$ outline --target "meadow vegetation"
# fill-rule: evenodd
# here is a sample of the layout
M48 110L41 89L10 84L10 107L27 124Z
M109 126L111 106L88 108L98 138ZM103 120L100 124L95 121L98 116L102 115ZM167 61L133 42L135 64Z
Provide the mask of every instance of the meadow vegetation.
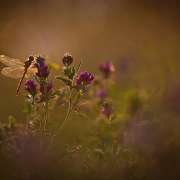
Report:
M131 70L132 64L127 60L121 62L121 64L114 64L110 61L105 61L97 67L97 73L92 73L83 69L81 61L75 60L71 54L66 53L63 57L60 63L62 68L58 69L47 63L44 57L29 57L35 61L36 74L25 82L23 86L25 90L24 98L24 104L23 111L26 115L26 119L22 120L16 119L11 115L7 121L0 123L0 167L1 171L0 176L2 180L10 179L19 180L32 180L36 179L40 180L78 179L120 179L129 180L178 179L180 176L179 170L180 160L179 124L180 96L180 85L177 83L172 83L170 87L159 89L147 88L143 84L138 86L135 82L133 87L128 84L128 78L135 75Z

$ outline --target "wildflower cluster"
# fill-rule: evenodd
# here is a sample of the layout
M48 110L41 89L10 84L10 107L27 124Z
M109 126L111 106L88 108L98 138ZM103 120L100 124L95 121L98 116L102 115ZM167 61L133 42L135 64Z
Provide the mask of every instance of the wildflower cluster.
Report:
M168 177L178 179L173 175L179 173L179 168L169 168L172 163L171 158L166 158L170 153L174 159L178 159L179 155L178 147L180 146L178 138L180 136L179 129L174 127L173 123L178 124L179 112L179 97L180 91L179 84L169 84L173 87L163 90L162 97L155 93L157 88L149 90L149 87L142 87L123 84L119 77L116 79L122 83L116 83L114 80L115 67L111 61L103 62L98 69L100 75L95 76L90 72L81 69L81 63L76 63L72 54L66 53L54 69L52 64L47 63L45 58L41 56L38 57L30 56L28 61L25 62L23 78L29 75L27 71L32 67L35 69L34 76L27 80L24 85L25 91L27 95L26 101L27 105L24 111L28 114L26 121L22 120L18 121L11 115L7 121L0 122L0 156L2 160L1 167L2 171L1 175L1 179L36 179L100 179L105 176L108 179L116 179L116 175L120 179L132 179L132 174L134 179L157 179L162 176L165 180L167 175L161 174L157 170L160 164L165 170L168 167ZM163 148L156 147L158 143ZM69 125L65 125L69 119ZM0 55L0 59L5 57ZM166 97L165 102L162 98ZM57 66L62 68L56 69ZM19 84L21 85L22 79Z
M89 168L93 162L104 162L105 157L113 157L115 160L119 153L119 145L115 142L119 131L119 124L117 127L117 119L115 115L114 106L111 95L111 87L113 80L114 65L110 62L105 62L99 66L100 76L95 77L92 73L85 70L81 70L81 62L76 63L72 55L67 52L62 58L58 66L63 67L58 71L54 77L51 64L47 64L45 58L40 56L32 58L36 72L33 77L25 82L25 89L28 94L27 101L31 106L31 110L27 118L28 123L23 126L23 132L19 127L20 131L15 137L23 144L22 147L28 147L36 151L41 158L47 157L49 153L54 147L59 149L52 152L54 153L59 152L67 155L65 158L65 162L71 152L72 158L71 162L79 163L77 166L78 167L82 158L84 166L85 162ZM70 126L74 123L67 127L65 126L68 120L71 120L72 116L76 125L82 123L83 137L77 133L82 133ZM73 136L72 141L67 140L65 134L70 132ZM81 120L87 117L87 126ZM31 157L31 152L27 151L29 153L21 153ZM53 116L52 115L58 119L49 119ZM73 159L79 156L81 159ZM58 154L58 158L63 154ZM67 128L67 131L61 131ZM91 135L91 139L87 137ZM76 157L72 155L76 153ZM62 168L58 167L58 171Z
M39 100L39 102L47 101L50 97L52 92L52 83L48 78L50 71L49 73L49 68L47 64L45 63L45 59L42 57L40 56L36 58L36 61L34 65L37 70L37 71L33 79L30 79L25 82L25 90L27 90L30 95L34 98L36 97L36 100ZM39 96L39 97L36 96L40 95ZM38 87L39 85L39 89Z
M53 85L51 80L49 80L50 69L48 65L45 61L45 58L44 58L40 56L36 57L37 58L30 56L29 58L33 59L34 63L34 67L36 70L36 72L34 76L30 79L25 82L25 90L28 92L27 101L30 102L31 107L32 111L31 110L32 114L35 114L35 119L33 122L32 118L29 122L28 121L29 125L33 126L33 124L38 124L38 128L36 126L36 131L37 129L41 132L44 131L46 131L46 127L48 119L48 109L50 99L53 97ZM37 117L36 117L38 113L40 114L42 114L36 110L38 109L42 109L43 119L41 116L37 121Z
M77 105L79 101L80 98L92 83L94 79L94 75L92 73L85 71L80 72L81 65L81 61L78 65L74 64L74 60L71 54L67 53L63 56L62 61L63 66L62 68L62 72L55 78L62 81L64 86L59 89L55 90L55 88L53 91L53 84L49 77L50 77L50 67L46 63L45 58L40 56L35 58L34 67L36 70L36 72L33 78L26 81L25 84L25 89L28 93L31 96L27 96L31 99L30 103L31 102L33 107L38 106L38 110L39 108L42 104L44 111L44 113L43 120L39 120L39 127L43 125L45 130L48 119L48 115L50 100L57 99L58 96L62 102L63 100L61 99L65 99L65 104L67 104L67 113L65 117L63 122L59 124L55 131L58 132L64 125L64 124L69 118L74 109ZM65 92L62 98L61 93L61 92Z
M99 65L99 69L102 75L102 77L97 80L95 84L95 95L99 100L100 110L101 114L103 114L107 119L111 119L113 114L113 110L112 105L110 99L110 97L108 95L108 91L107 87L109 86L107 80L111 80L111 77L115 70L113 63L111 61L107 61L102 64Z
M87 88L87 86L91 84L94 79L94 75L92 73L85 71L79 72L81 66L81 62L76 66L77 65L72 65L73 61L73 56L68 53L66 53L62 59L63 65L64 65L63 70L63 77L62 75L57 77L57 79L59 79L63 81L70 89L76 89L77 91L80 90Z
M81 61L79 64L75 65L73 63L73 56L68 53L67 53L63 56L62 61L63 65L63 71L61 75L56 78L60 80L65 84L64 90L65 89L67 95L66 99L68 106L66 116L64 120L60 126L59 125L58 130L61 130L63 127L65 123L69 118L74 109L77 105L80 99L81 95L83 95L84 91L91 85L94 79L94 75L92 73L85 71L79 72L81 67Z

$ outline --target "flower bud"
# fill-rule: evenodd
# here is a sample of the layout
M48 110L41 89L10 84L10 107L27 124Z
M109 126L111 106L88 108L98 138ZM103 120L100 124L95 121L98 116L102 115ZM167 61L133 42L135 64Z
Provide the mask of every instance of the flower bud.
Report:
M62 60L64 65L67 66L71 65L73 61L73 58L71 54L67 53L65 53Z

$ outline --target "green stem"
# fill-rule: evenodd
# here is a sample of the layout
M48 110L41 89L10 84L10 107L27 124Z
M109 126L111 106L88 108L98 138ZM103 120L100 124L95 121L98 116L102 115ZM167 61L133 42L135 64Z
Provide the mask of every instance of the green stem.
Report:
M66 122L66 120L67 122L72 112L72 108L73 110L72 105L72 93L73 89L70 89L70 92L68 104L68 109L64 120L60 126L58 127L57 132L60 132L63 128Z
M43 130L45 134L46 128L46 127L48 119L48 101L46 99L45 106L45 110L44 121L44 125Z
M60 133L63 128L65 124L68 120L71 114L73 109L72 104L72 93L73 89L70 89L70 92L68 104L68 108L64 121L63 120L62 124L59 125L51 137L51 143L52 145L55 136L59 133Z
M44 112L44 116L43 129L44 134L46 131L46 127L48 120L48 89L47 91L48 86L48 82L47 82L44 84L45 88L44 86L45 90L45 97Z
M58 129L58 132L60 132L63 128L66 122L66 120L67 122L71 114L72 110L72 102L70 101L72 101L70 98L68 105L68 109L64 120L61 125Z

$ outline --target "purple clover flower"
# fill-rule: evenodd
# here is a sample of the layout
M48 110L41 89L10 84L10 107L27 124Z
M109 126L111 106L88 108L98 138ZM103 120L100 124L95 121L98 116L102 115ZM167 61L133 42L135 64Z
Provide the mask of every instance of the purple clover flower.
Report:
M79 86L85 86L91 84L94 79L94 75L86 71L84 71L80 73L76 79L76 85Z
M25 90L26 90L33 96L35 96L37 92L37 86L33 80L27 80L25 83Z
M43 78L47 78L49 74L49 68L47 64L45 64L45 59L44 58L39 56L40 57L37 57L35 66L37 67L38 72L36 74L38 77Z
M53 86L51 80L50 83L49 81L47 85L43 83L43 84L40 85L40 91L44 97L45 94L48 94L52 92L52 90Z
M112 115L113 111L113 110L111 105L107 103L106 103L102 106L101 113L107 117L109 120Z
M110 76L115 70L113 63L110 61L108 61L104 63L99 66L99 69L102 73L105 78L109 78Z

